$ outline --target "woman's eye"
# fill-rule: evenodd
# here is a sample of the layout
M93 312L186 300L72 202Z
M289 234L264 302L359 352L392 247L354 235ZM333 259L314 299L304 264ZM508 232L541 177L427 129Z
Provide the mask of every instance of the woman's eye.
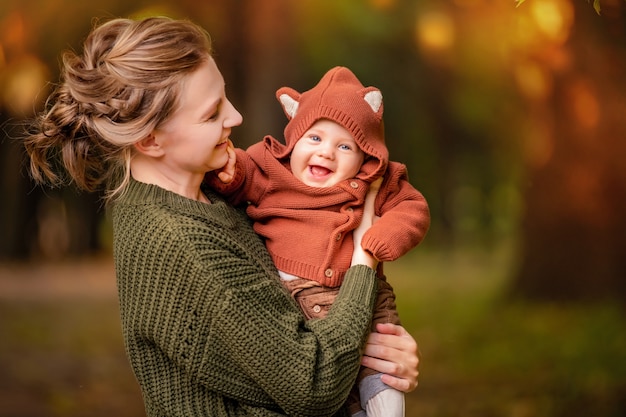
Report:
M221 105L219 105L215 108L214 112L207 115L208 117L207 116L206 122L211 122L216 120L219 118L221 109Z

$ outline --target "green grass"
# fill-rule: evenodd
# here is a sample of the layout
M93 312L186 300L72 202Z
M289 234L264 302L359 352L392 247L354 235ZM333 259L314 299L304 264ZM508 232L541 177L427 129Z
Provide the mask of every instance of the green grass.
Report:
M3 374L0 384L0 415L16 417L77 416L141 416L143 412L140 393L128 365L123 349L116 300L42 300L2 301L0 305L0 339L0 368Z
M400 261L388 265L385 271L396 290L398 307L404 324L418 341L422 355L420 367L420 386L407 398L407 416L435 416L590 417L626 416L626 348L625 313L619 306L610 304L582 305L571 304L529 303L505 297L507 286L515 261L512 249L506 245L493 251L471 250L449 254L434 253L418 249Z
M422 246L401 260L385 265L385 271L397 294L397 302L404 325L419 342L421 353L419 388L407 396L407 417L622 417L626 415L626 350L625 313L616 305L534 304L506 299L504 295L515 259L509 246L505 245L491 251L473 250L443 253ZM143 416L141 398L123 351L116 299L111 296L13 299L0 298L0 415L14 417Z

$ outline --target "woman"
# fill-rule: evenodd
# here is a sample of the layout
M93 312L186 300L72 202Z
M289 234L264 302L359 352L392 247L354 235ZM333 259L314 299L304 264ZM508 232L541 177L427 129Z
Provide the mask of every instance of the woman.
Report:
M326 319L307 322L277 279L277 273L262 242L252 230L244 213L230 206L201 182L206 172L222 170L227 164L230 131L243 120L226 97L223 79L211 55L209 35L192 23L164 18L149 18L138 21L115 19L94 29L85 42L83 55L64 54L63 79L25 143L31 162L31 173L36 180L57 185L68 181L89 192L106 184L113 207L114 251L124 337L128 357L142 390L147 416L268 416L283 415L304 416L347 415L344 404L361 363L386 374L384 382L407 393L416 387L417 369L416 343L401 327L387 326L370 336L363 352L376 291L375 261L363 251L357 249L338 300Z

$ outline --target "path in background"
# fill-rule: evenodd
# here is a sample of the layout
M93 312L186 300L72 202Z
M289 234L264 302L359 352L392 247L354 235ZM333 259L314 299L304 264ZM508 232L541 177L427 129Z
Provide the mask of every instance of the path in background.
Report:
M15 417L138 417L145 416L139 388L132 373L124 351L117 299L113 259L110 255L53 262L0 263L0 368L2 375L0 379L0 416Z
M35 263L0 263L0 300L16 299L75 298L80 297L109 298L116 297L116 285L113 259L109 256L102 256L55 262Z

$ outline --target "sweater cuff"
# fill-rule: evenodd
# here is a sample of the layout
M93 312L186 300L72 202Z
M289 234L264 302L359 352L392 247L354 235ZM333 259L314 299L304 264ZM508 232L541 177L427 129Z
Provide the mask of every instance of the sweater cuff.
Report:
M381 240L376 238L371 234L367 233L363 236L361 246L362 244L363 249L369 252L373 255L375 259L381 262L388 262L396 260L399 256L394 256L394 254L389 251L389 245Z
M354 265L348 270L341 286L340 295L342 297L346 297L349 299L356 300L363 299L366 305L373 307L377 291L377 284L376 271L368 266L362 265Z

